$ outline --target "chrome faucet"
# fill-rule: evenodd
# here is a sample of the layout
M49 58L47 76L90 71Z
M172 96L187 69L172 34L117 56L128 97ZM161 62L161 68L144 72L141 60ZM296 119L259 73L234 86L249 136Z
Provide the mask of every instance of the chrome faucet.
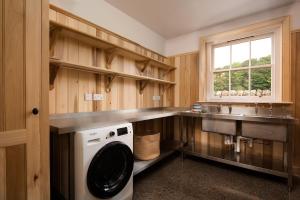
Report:
M230 115L232 112L232 105L228 105L228 110Z
M257 116L258 112L258 103L255 103L255 113Z
M220 113L221 111L221 104L217 105L217 112Z
M272 116L273 114L273 105L274 104L270 103L269 111L269 115Z

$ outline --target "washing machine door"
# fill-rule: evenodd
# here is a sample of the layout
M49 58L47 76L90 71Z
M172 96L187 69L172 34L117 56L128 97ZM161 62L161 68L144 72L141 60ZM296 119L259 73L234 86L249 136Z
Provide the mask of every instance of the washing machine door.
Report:
M120 142L113 142L106 145L98 151L92 160L88 169L87 178L87 185L89 190L91 194L98 198L104 199L113 197L117 194L126 186L128 182L131 177L133 170L134 160L132 152L130 148L126 145Z

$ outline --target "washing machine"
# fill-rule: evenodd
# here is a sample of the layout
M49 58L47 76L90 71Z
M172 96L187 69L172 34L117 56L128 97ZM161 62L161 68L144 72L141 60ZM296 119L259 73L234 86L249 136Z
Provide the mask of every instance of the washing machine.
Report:
M102 199L117 200L131 200L133 192L133 168L134 164L133 149L133 131L132 124L128 123L118 125L76 132L74 140L74 165L75 197L76 200L98 200Z

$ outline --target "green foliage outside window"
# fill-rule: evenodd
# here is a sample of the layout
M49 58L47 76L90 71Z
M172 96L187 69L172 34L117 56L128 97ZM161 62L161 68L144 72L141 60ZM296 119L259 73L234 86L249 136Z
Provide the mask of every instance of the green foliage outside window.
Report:
M271 70L270 66L265 68L251 69L251 90L271 90ZM231 90L248 90L249 84L249 75L248 70L240 70L236 71L231 71ZM214 72L214 91L229 91L229 72ZM262 65L271 64L271 55L257 59L255 58L251 59L251 66L258 66ZM249 66L249 60L239 63L232 63L232 68L245 67ZM225 69L230 66L224 66Z
M229 72L220 72L218 73L214 73L214 90L217 91L224 91L224 90L228 91L229 89Z

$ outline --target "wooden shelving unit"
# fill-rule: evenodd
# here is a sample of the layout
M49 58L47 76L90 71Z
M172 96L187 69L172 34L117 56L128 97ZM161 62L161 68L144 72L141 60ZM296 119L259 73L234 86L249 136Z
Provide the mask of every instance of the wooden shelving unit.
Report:
M116 55L120 55L125 57L130 58L136 61L136 64L141 66L140 68L142 72L146 68L151 65L169 71L171 71L177 69L173 66L163 62L147 57L129 49L124 48L103 40L101 38L85 33L56 22L50 20L50 30L58 33L75 39L81 41L90 45L104 50L106 53L107 69L110 65L113 59Z
M161 84L169 85L170 86L175 85L175 82L169 81L164 80L156 78L140 75L129 74L122 72L117 71L110 69L84 65L76 64L68 62L53 58L50 58L49 63L50 61L50 85L53 85L59 67L63 67L76 70L88 72L98 74L102 74L107 75L106 90L108 93L110 90L111 84L115 77L119 77L133 79L139 81L140 81L140 92L144 91L143 90L149 82L153 82Z

